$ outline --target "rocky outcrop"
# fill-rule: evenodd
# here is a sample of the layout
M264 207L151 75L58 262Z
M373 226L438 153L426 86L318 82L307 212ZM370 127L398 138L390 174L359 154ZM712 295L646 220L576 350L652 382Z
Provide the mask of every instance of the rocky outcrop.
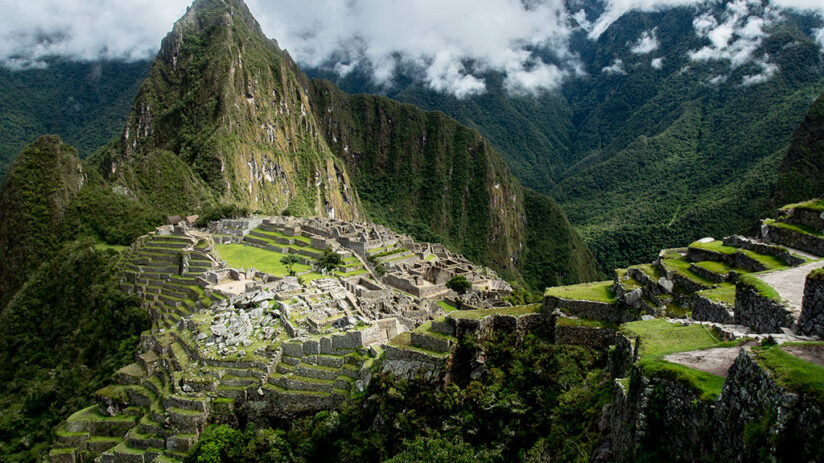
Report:
M639 320L640 316L635 312L619 304L595 301L566 299L549 295L544 296L544 312L551 313L558 309L573 316L586 319L597 320L618 323Z
M806 278L801 314L798 323L798 329L799 333L806 335L824 338L824 271L817 270L810 273Z

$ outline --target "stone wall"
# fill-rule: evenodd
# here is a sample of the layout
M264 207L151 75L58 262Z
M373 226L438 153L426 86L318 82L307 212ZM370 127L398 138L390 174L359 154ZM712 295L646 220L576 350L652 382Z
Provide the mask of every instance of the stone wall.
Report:
M668 379L644 376L638 367L634 367L629 381L615 381L613 402L604 415L609 421L613 461L635 461L645 452L648 461L652 461L649 454L651 449L657 457L667 455L666 461L693 462L711 452L712 436L707 428L712 419L712 403L702 402L692 389Z
M789 247L813 254L817 256L824 256L824 239L820 238L816 236L772 225L762 225L762 234L765 240L778 243Z
M824 406L813 397L791 392L778 385L767 371L760 367L753 356L742 350L730 370L721 395L716 404L715 418L716 430L715 451L723 461L743 462L766 458L773 461L778 457L779 461L819 461L821 440L824 435ZM745 438L746 427L761 423L765 436L769 436L769 445L763 449L748 448ZM769 455L759 455L760 451L768 451Z
M809 273L806 279L801 314L798 323L798 332L805 335L811 336L815 336L824 338L824 271L819 270Z
M806 260L795 256L785 248L777 246L766 244L738 235L734 235L724 238L723 243L726 246L737 247L753 251L760 254L775 256L783 261L788 265L795 266L803 264Z
M819 230L824 230L824 213L808 209L798 208L794 208L784 211L782 211L786 221L792 223L807 226Z
M552 313L557 309L561 309L567 313L576 317L588 319L620 323L631 321L640 320L639 314L629 312L623 307L617 304L612 304L601 302L578 300L572 300L564 299L554 296L546 295L544 299L543 309L545 313Z
M555 329L555 344L564 345L578 345L605 350L616 343L617 337L616 331L611 329L597 327L575 326L568 326L556 324Z
M735 323L747 326L760 333L781 333L783 327L790 328L793 323L792 313L786 306L763 295L740 279L736 286L735 312Z
M690 301L690 307L692 311L692 319L699 321L706 321L723 324L731 324L735 322L734 307L722 302L714 301L705 297L695 294Z

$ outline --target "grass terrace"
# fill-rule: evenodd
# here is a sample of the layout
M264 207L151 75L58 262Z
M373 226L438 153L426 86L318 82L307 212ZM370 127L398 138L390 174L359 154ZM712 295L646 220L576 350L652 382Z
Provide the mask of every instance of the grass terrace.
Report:
M608 322L604 321L569 317L558 317L556 321L556 326L584 327L591 328L599 328L616 330L620 327L617 323Z
M824 212L824 199L814 199L808 201L792 204L786 205L780 208L781 210L796 209L802 209L809 210L817 212Z
M739 283L751 288L763 296L781 303L782 299L777 291L766 283L756 277L754 273L747 275L742 275L739 279Z
M449 312L447 316L453 318L473 319L478 320L490 315L507 315L518 316L527 314L540 312L542 308L542 304L533 304L529 305L517 306L510 307L489 309L473 310L456 310Z
M695 282L708 287L713 287L717 284L711 281L710 281L690 270L690 262L685 258L680 256L677 258L665 258L661 260L662 266L668 270L676 273Z
M254 268L262 272L269 273L278 276L284 276L288 275L288 270L286 265L280 262L284 254L241 244L216 244L216 251L220 258L227 262L228 266L235 268L242 269ZM293 265L293 270L299 274L312 270L311 266L297 263ZM301 276L305 281L309 281L323 277L323 275L313 272Z
M728 283L723 283L717 288L697 292L697 294L713 301L725 303L731 306L735 306L735 286Z
M260 228L257 228L253 230L258 233L264 234L270 236L285 239L292 239L296 241L303 243L308 246L311 242L310 238L302 236L290 236L280 232L274 231L270 231L264 230Z
M824 399L824 367L795 356L787 352L779 345L767 347L754 347L753 351L760 365L771 371L776 382L780 385L792 391L811 395L820 401ZM824 343L789 343L782 346L807 344L812 345L824 346Z
M702 400L708 401L713 400L720 395L724 381L722 377L666 361L664 357L669 354L718 347L723 347L727 345L718 341L701 325L695 325L683 326L679 324L673 324L661 319L631 322L622 325L621 330L630 337L640 336L639 366L649 374L657 374L693 388L700 396Z
M545 296L554 296L562 299L583 300L608 303L615 303L617 300L612 291L613 281L601 281L603 282L586 283L577 285L553 287L546 290Z
M458 310L456 309L458 308L450 304L445 301L439 301L441 302L436 303L448 313Z
M773 219L764 220L765 224L776 227L794 231L800 233L815 236L824 239L824 233L811 227L783 222L776 221Z

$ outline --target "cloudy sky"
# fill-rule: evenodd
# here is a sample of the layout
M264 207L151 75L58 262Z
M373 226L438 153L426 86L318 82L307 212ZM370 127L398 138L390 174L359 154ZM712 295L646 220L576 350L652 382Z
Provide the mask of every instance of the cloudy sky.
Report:
M485 83L480 76L485 69L505 72L505 85L513 91L536 92L557 87L564 79L583 72L576 55L569 52L568 39L575 28L582 28L590 39L597 39L617 18L630 9L652 11L676 5L696 5L697 13L693 25L696 34L709 39L709 45L689 52L689 59L698 62L724 60L732 68L754 62L762 71L746 77L744 84L756 84L770 78L777 70L767 57L754 54L765 34L763 30L779 17L780 8L811 10L824 16L824 0L772 0L768 8L760 8L760 0L733 0L720 17L702 12L708 1L684 0L606 0L607 10L598 18L585 18L582 11L566 11L561 0L416 0L398 1L376 0L246 0L268 36L275 38L303 65L336 62L335 71L343 76L359 63L370 66L375 83L387 83L398 65L416 67L428 87L463 97L485 91ZM183 14L191 0L0 0L0 63L8 68L19 69L45 66L44 58L56 56L78 60L113 59L137 60L153 57L161 40L177 18ZM665 57L654 55L658 45L657 29L646 31L626 47L635 55L649 56L651 66L661 68ZM554 51L552 62L543 62L528 51L537 47ZM617 60L601 71L609 73L625 73L623 61ZM824 29L816 32L819 42L824 46Z

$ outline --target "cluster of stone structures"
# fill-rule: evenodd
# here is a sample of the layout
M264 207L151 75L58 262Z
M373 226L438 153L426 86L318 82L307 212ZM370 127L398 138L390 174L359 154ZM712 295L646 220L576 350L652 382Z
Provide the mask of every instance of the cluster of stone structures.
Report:
M142 462L180 460L196 441L206 422L232 422L241 416L245 419L288 417L338 406L351 392L368 384L372 364L387 348L385 369L404 375L439 371L452 345L442 334L409 333L445 313L439 302L446 299L474 307L507 307L502 300L512 289L491 270L478 267L438 244L420 243L381 226L335 220L283 217L224 220L210 224L207 231L192 228L195 218L173 218L168 224L137 240L122 259L122 289L139 296L152 317L152 329L142 334L137 361L115 373L115 384L96 392L97 405L74 413L57 432L58 444L50 453L51 462L76 461L89 452L105 462ZM267 273L253 268L229 268L216 251L216 243L227 243L271 251L273 262L288 254L304 265L313 265L330 251L338 255L341 265L324 276L317 269L300 272L293 276ZM455 275L465 275L474 289L462 297L444 286Z

